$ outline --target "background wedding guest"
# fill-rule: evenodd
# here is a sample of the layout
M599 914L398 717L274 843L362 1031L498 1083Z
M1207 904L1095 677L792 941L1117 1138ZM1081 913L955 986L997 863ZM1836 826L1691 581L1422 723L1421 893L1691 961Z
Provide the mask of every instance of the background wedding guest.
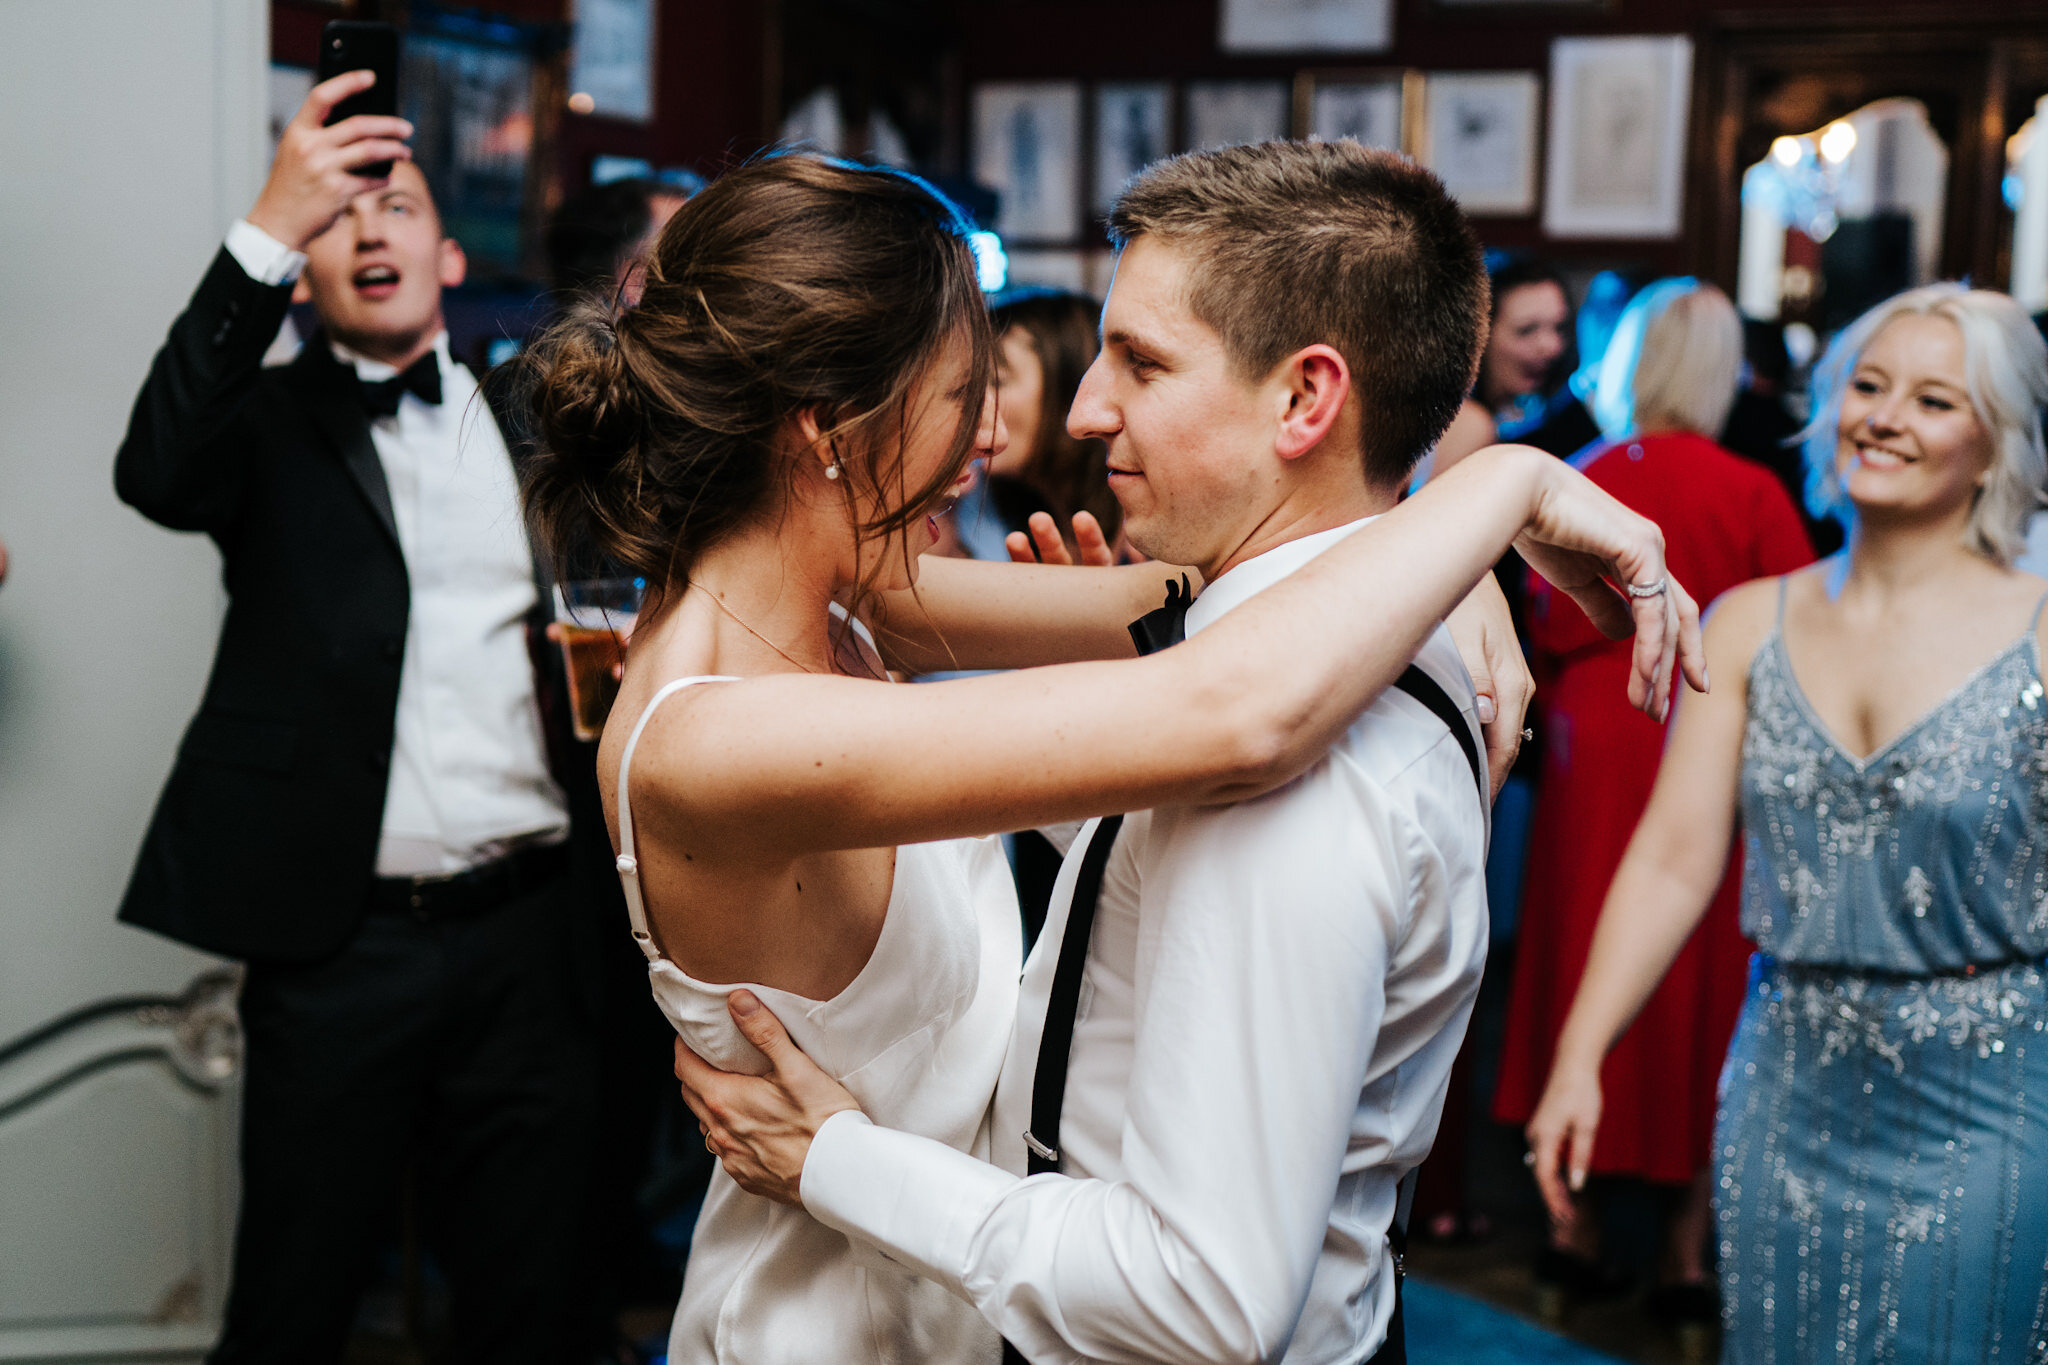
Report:
M1749 580L1794 569L1813 556L1785 491L1768 472L1712 443L1735 396L1742 351L1741 328L1733 306L1716 287L1687 279L1667 279L1645 288L1625 310L1600 371L1593 408L1611 439L1574 461L1595 483L1662 526L1673 571L1708 599ZM1574 623L1569 607L1540 583L1531 585L1530 645L1539 681L1537 729L1546 736L1495 1113L1518 1125L1532 1113L1608 887L1657 774L1665 732L1608 695L1627 665L1626 651ZM1658 1305L1686 1321L1711 1321L1715 1310L1706 1258L1709 1150L1719 1066L1741 1001L1747 952L1735 923L1739 862L1716 850L1718 887L1699 931L1605 1064L1607 1119L1588 1168L1595 1174L1647 1180L1671 1190ZM1560 1308L1559 1294L1608 1288L1599 1267L1600 1221L1577 1207L1557 1221L1537 1269L1549 1311Z
M1862 1360L1993 1360L2004 1342L2034 1349L2048 1330L2048 1225L2023 1193L2048 1186L2048 1148L2038 1140L2048 1088L2048 914L2048 804L2039 754L2048 746L2039 628L2046 582L2010 567L2043 481L2048 348L2009 296L1939 284L1893 297L1846 328L1819 367L1806 452L1825 506L1849 516L1849 548L1819 568L1729 592L1706 631L1715 689L1680 708L1657 787L1607 896L1582 985L1557 1043L1555 1066L1528 1129L1544 1197L1563 1221L1612 1124L1630 1125L1633 1098L1610 1100L1600 1058L1648 998L1709 906L1739 817L1747 855L1741 925L1759 949L1732 1049L1715 1143L1727 1361L1746 1362L1827 1354Z
M245 1042L240 1217L218 1363L336 1360L408 1166L418 1163L436 1250L451 1284L459 1359L555 1364L575 1357L585 1333L584 1185L591 1113L592 910L570 873L571 806L594 809L594 772L570 750L557 651L531 648L546 610L520 516L512 457L472 374L449 358L441 294L462 281L466 264L405 144L409 123L368 115L322 126L335 103L372 83L360 70L318 85L285 131L258 202L233 228L151 366L114 465L119 496L163 527L207 533L222 550L229 603L214 670L154 815L121 909L122 920L248 964L239 1004ZM297 287L307 294L323 328L289 365L259 368ZM394 163L385 178L351 170L383 159Z
M551 287L562 297L589 288L617 289L628 304L637 303L645 277L639 264L672 214L702 186L701 180L633 177L595 185L564 201L549 221L546 238Z
M1544 391L1566 352L1564 328L1572 315L1562 276L1550 264L1528 256L1497 259L1490 270L1490 325L1475 384L1447 431L1419 465L1411 487L1417 487L1513 429L1526 429L1543 409ZM1481 1031L1468 1033L1451 1078L1438 1139L1418 1178L1412 1221L1422 1238L1456 1243L1483 1237L1491 1232L1491 1218L1469 1205L1467 1158L1475 1062ZM1516 930L1541 736L1527 746L1496 799L1486 864L1491 957L1511 944ZM1525 564L1512 548L1494 568L1521 635L1526 636Z
M992 300L992 319L998 333L997 375L1001 405L1010 434L1009 449L986 462L975 489L953 511L962 547L975 559L1007 560L1006 540L1009 533L1026 531L1033 512L1046 512L1068 537L1076 514L1086 511L1114 544L1122 516L1108 485L1105 448L1102 441L1075 437L1067 429L1067 416L1082 377L1097 353L1099 304L1085 296L1061 290L1027 287L998 293Z
M1417 486L1498 438L1517 440L1541 418L1544 398L1567 351L1571 306L1562 275L1551 264L1532 257L1509 257L1494 265L1490 274L1491 310L1486 345L1472 392L1448 430L1419 467L1413 483ZM1517 585L1504 584L1513 603Z
M1602 438L1602 432L1590 409L1598 372L1625 307L1636 291L1636 283L1619 271L1601 270L1588 283L1574 317L1576 364L1570 376L1546 401L1540 419L1517 439L1567 459Z

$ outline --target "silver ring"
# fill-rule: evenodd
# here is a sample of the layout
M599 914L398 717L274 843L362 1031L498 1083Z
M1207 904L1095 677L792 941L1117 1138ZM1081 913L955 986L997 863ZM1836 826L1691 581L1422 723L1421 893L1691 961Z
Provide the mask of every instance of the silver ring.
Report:
M1537 1163L1537 1158L1536 1153L1532 1150L1525 1153L1523 1157L1523 1163L1525 1167L1533 1169Z
M1663 595L1668 589L1668 578L1660 578L1653 583L1644 585L1626 584L1627 595L1634 599L1645 599Z
M1533 728L1526 727L1521 730L1521 737L1524 742L1529 742L1534 740L1534 733Z

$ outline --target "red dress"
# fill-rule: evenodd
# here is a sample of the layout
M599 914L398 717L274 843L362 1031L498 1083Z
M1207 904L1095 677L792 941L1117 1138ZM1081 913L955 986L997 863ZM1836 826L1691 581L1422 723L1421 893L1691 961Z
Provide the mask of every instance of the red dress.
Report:
M1666 731L1626 703L1631 642L1605 640L1567 597L1532 579L1529 628L1544 746L1495 1108L1496 1119L1524 1125L1541 1097L1558 1036L1580 983L1604 897L1651 792ZM1709 1162L1719 1070L1745 993L1747 947L1738 929L1739 842L1704 920L1602 1068L1604 1107L1592 1163L1593 1171L1669 1183L1686 1183ZM1670 572L1704 605L1738 583L1795 570L1814 558L1805 531L1783 487L1770 472L1694 434L1669 432L1600 446L1574 461L1594 483L1663 528Z

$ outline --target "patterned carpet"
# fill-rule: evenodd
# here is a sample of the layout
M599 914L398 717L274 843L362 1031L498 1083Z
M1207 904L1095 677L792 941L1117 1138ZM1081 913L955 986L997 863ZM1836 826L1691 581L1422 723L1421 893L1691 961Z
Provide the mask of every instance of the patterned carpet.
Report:
M1408 1356L1413 1365L1552 1365L1619 1365L1618 1358L1590 1349L1462 1293L1411 1277L1404 1287Z

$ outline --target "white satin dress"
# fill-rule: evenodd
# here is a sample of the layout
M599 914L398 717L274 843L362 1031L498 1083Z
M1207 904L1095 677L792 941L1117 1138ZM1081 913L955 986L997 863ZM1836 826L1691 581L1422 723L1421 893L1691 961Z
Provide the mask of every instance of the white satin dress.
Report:
M723 1070L761 1074L767 1059L738 1032L727 1011L726 995L743 984L764 1002L807 1055L847 1087L875 1123L923 1135L986 1160L989 1155L988 1110L1012 1031L1022 951L1020 917L1010 872L997 837L900 846L885 920L871 957L854 981L827 1001L749 983L709 984L694 979L660 954L648 930L632 834L628 780L633 752L650 716L665 698L689 686L737 680L707 676L670 681L650 701L624 746L617 792L620 872L635 938L647 958L653 995L683 1041ZM715 1171L696 1227L670 1341L670 1365L992 1365L1000 1359L1000 1340L975 1308L791 1207L746 1194L721 1170Z

